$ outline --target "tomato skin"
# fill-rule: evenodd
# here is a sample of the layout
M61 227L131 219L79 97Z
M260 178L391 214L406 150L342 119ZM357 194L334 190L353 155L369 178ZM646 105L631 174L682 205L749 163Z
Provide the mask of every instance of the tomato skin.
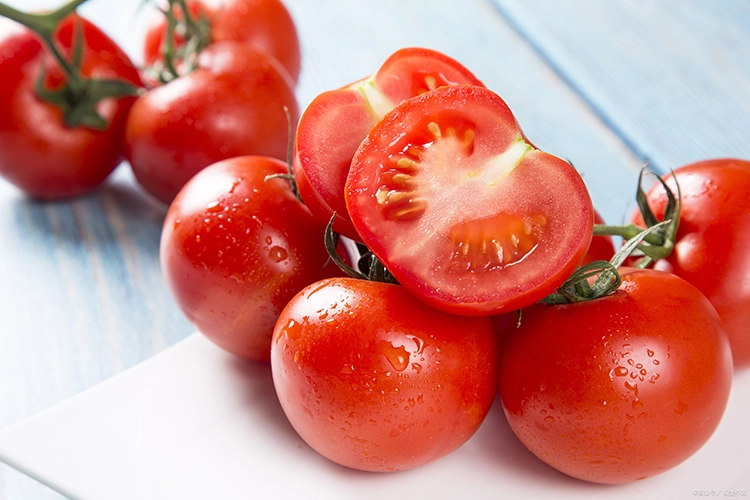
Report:
M711 304L694 286L671 274L652 270L622 270L623 283L613 295L590 301L566 305L533 305L523 311L520 327L507 342L501 358L500 377L500 396L511 427L523 443L539 458L564 473L588 481L613 484L625 483L649 477L674 467L688 458L707 441L719 424L728 400L733 374L730 348L722 323Z
M279 318L272 343L271 364L274 382L282 407L295 429L309 445L328 459L345 466L366 471L394 471L414 468L446 455L460 446L472 436L484 419L495 397L498 355L496 340L490 319L458 317L432 310L414 299L401 286L348 278L323 280L309 286L292 299Z
M264 179L269 174L286 173L287 166L274 158L246 156L223 160L204 169L186 184L168 210L163 227L160 251L162 269L175 300L190 321L207 337L222 348L242 358L268 362L271 336L278 315L291 297L308 284L341 273L332 265L324 266L328 259L324 244L324 227L316 222L292 193L285 179Z
M96 110L109 123L106 129L100 131L85 127L68 128L59 108L38 98L35 89L35 84L42 67L46 72L45 87L51 90L63 84L63 75L36 35L26 28L5 18L0 18L0 107L3 111L0 115L0 175L29 195L41 199L59 199L77 196L90 191L100 185L123 159L123 131L128 113L135 97L107 98L102 100ZM142 85L138 71L124 52L104 33L89 21L74 14L61 21L54 38L65 55L70 56L75 24L82 23L83 53L80 71L83 76L127 81L136 86Z
M591 243L580 265L581 267L598 260L610 261L615 253L614 245L610 236L600 236L596 235L592 237ZM605 224L605 222L601 215L595 210L594 213L594 224Z
M544 298L561 285L578 267L591 241L594 217L590 196L579 174L565 161L537 149L527 141L505 101L484 86L456 85L439 88L401 103L375 125L354 156L346 183L346 202L352 222L365 243L403 286L432 307L455 314L492 315L519 309Z
M665 259L656 262L654 268L673 273L694 285L709 299L723 319L732 347L735 369L747 369L750 365L750 264L750 161L725 158L701 161L678 168L674 172L681 191L681 214L673 252ZM663 218L667 200L662 188L657 185L648 190L647 198L649 205L659 219ZM676 193L674 178L670 175L664 178L671 190ZM634 213L633 221L643 226L643 219Z
M283 67L293 82L297 82L301 68L300 45L295 25L289 12L280 0L204 0L200 1L188 1L187 4L193 15L205 14L209 20L211 28L211 42L235 41L247 44L256 50L276 59ZM164 15L158 11L147 29L143 47L145 64L151 65L161 58L166 30L166 20Z
M305 109L298 124L295 142L294 171L299 180L301 197L320 220L329 221L335 212L334 231L356 240L361 239L349 218L344 197L345 184L352 158L362 140L384 113L403 100L422 94L437 86L460 84L484 85L472 73L457 61L437 51L416 47L407 47L394 52L372 75L340 88L320 93Z
M159 200L169 204L184 183L204 167L227 158L249 155L268 156L283 159L287 157L288 123L284 107L288 108L291 120L295 123L299 113L293 89L278 69L278 63L236 41L211 44L200 54L196 70L165 85L151 89L133 105L125 132L127 158L139 183Z

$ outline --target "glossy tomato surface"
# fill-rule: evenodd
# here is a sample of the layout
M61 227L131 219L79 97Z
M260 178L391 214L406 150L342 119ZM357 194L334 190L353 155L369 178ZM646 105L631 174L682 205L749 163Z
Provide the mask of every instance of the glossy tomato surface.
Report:
M484 419L494 399L498 357L496 340L490 319L460 317L433 310L417 301L400 286L347 278L338 278L315 283L299 293L282 312L275 329L271 355L273 379L283 409L297 432L309 445L328 459L351 468L372 471L393 471L414 468L446 455L460 446L472 436Z
M58 89L64 82L62 71L37 37L24 27L4 18L0 18L0 131L0 175L32 197L47 199L65 198L85 193L100 185L123 159L123 133L128 113L135 97L106 98L99 103L97 111L107 124L102 131L83 126L71 127L65 124L62 110L57 106L42 100L37 96L35 85L39 76L44 75L44 87L49 90ZM122 80L137 86L141 84L138 72L125 53L104 33L90 22L76 15L72 15L62 20L54 38L65 57L71 57L75 26L80 26L83 43L80 73L85 77Z
M610 261L615 253L615 249L611 236L604 236L596 235L592 237L591 243L580 265L583 266L598 260ZM595 210L594 213L594 224L605 224L605 222L601 215Z
M483 85L472 73L457 61L440 52L423 48L411 47L398 50L389 57L373 75L341 88L325 92L316 97L303 112L297 129L295 145L295 172L303 200L320 220L328 222L335 211L334 230L352 239L360 239L349 218L344 198L344 188L352 158L359 145L376 122L402 100L419 95L440 86L463 83L478 85Z
M288 181L280 179L265 180L267 175L286 173L286 165L279 160L262 157L237 157L214 164L203 170L182 189L168 210L161 239L161 261L162 269L175 300L190 321L207 337L224 349L246 359L268 361L271 335L278 315L290 298L307 285L325 277L340 275L335 266L325 266L328 256L324 246L324 227L314 221L307 210L290 191Z
M284 68L286 73L293 82L297 81L301 68L300 45L294 21L281 0L203 0L186 2L194 16L205 16L210 26L210 42L233 41L246 43L256 50L276 59ZM162 57L166 35L166 17L160 12L155 12L147 30L144 42L144 61L146 65L152 65ZM181 39L176 36L176 42L181 44Z
M204 167L227 158L249 155L269 156L286 160L288 145L288 122L285 107L289 110L290 118L294 123L298 116L298 109L293 89L278 69L278 63L243 44L236 42L213 43L201 53L196 70L167 84L151 89L134 104L126 127L126 154L137 180L143 187L161 201L169 203L188 180Z
M365 243L404 287L435 308L462 314L496 314L517 309L542 299L565 281L579 265L591 241L594 216L590 196L579 174L565 161L537 149L527 142L506 103L496 94L482 86L456 85L440 88L405 101L381 119L364 140L353 159L346 186L346 201L353 224Z
M672 176L666 177L667 186L676 193L675 178L680 187L682 205L674 250L667 258L656 263L654 268L672 272L693 284L709 299L723 319L732 347L735 369L750 368L750 267L750 173L750 161L735 159L712 159L691 164L677 169ZM647 194L648 203L659 219L663 218L667 198L663 188L656 184ZM638 214L633 218L637 223L644 224Z
M623 283L614 294L596 300L565 305L535 305L523 310L520 326L506 343L501 360L499 393L511 428L530 451L551 466L573 477L599 483L626 483L659 474L686 460L708 440L719 424L728 400L733 374L730 348L721 321L712 305L694 286L671 274L652 270L622 270Z

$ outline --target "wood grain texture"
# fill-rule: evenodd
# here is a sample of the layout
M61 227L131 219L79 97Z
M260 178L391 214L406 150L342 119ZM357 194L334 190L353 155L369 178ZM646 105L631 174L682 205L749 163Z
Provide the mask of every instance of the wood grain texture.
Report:
M553 68L569 86L585 99L592 109L642 160L661 172L701 159L720 157L750 157L750 3L744 1L682 0L643 2L636 0L616 0L604 2L591 2L584 0L494 0L501 13Z
M409 45L435 48L461 61L508 103L528 137L540 148L572 161L582 173L598 209L611 223L623 220L629 211L638 170L647 158L662 170L701 157L731 155L750 157L750 83L748 59L748 3L666 0L657 4L620 0L611 2L490 0L353 2L344 0L285 0L297 25L303 49L303 68L296 96L303 107L322 91L337 88L369 74L395 50ZM186 337L193 330L172 301L159 269L158 244L165 208L147 197L136 184L125 163L99 191L71 202L37 203L0 179L0 427L14 423L111 377ZM143 18L136 13L140 0L97 1L86 3L81 10L120 42L134 59L138 61ZM60 498L55 493L7 467L0 467L0 500ZM62 2L47 0L16 0L10 4L26 9L54 7Z

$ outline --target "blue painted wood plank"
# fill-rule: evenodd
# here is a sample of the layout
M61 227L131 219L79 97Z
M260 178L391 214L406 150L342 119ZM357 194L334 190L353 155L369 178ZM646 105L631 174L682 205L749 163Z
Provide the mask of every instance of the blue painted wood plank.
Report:
M736 0L666 0L658 2L623 0L596 2L581 0L494 0L501 13L537 51L643 161L650 161L653 167L662 171L705 158L733 156L750 159L750 3Z

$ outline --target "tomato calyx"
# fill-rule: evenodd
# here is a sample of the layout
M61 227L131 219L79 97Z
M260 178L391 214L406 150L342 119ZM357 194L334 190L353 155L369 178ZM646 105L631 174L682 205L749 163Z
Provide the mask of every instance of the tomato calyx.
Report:
M210 44L211 38L211 28L209 19L202 10L198 9L196 15L189 9L186 0L168 0L168 6L164 9L159 9L167 18L165 42L163 52L163 60L159 60L147 71L153 74L160 83L165 84L191 72L197 67L198 54ZM184 40L185 44L175 44L176 37Z
M666 220L641 231L623 244L610 261L598 260L581 267L574 272L556 291L539 302L547 304L568 304L593 300L612 294L620 285L622 281L618 269L632 254L648 236L663 230L671 224L672 220Z
M660 176L654 174L664 189L667 199L663 220L670 223L664 224L658 219L649 206L645 191L642 186L644 173L653 173L644 168L639 175L636 201L644 222L648 228L656 228L645 236L642 242L633 249L630 256L639 258L632 267L645 268L657 260L663 259L670 255L674 247L681 208L680 185L675 180L676 193L671 190ZM633 223L621 226L594 224L594 235L601 236L620 236L629 240L645 230Z
M84 43L81 19L75 19L74 34L70 59L65 56L54 40L54 36L62 20L76 11L77 7L87 0L73 0L54 11L41 14L26 13L0 3L0 15L22 24L37 35L54 59L64 75L64 84L53 89L46 88L46 72L42 63L35 86L35 90L39 98L61 109L65 124L71 128L84 127L103 131L109 124L96 110L98 103L104 99L138 95L141 88L123 80L90 78L84 77L80 72Z
M330 260L334 262L344 273L353 278L383 283L399 284L396 279L384 265L365 245L349 240L350 245L346 245L353 261L356 261L357 269L353 268L346 263L337 252L338 243L341 236L337 233L333 231L333 225L336 215L335 211L325 229L325 245Z

